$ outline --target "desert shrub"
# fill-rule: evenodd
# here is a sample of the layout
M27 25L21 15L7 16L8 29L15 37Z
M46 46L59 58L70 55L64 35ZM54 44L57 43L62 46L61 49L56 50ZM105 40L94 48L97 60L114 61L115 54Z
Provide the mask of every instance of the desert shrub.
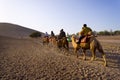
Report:
M96 34L100 35L110 35L110 32L105 30L106 31L101 31Z
M120 35L120 30L117 30L115 31L114 32L115 35Z
M120 35L120 30L113 31L109 31L105 30L106 31L101 31L96 34L100 35Z
M41 33L36 31L36 32L31 33L29 36L33 38L41 37Z

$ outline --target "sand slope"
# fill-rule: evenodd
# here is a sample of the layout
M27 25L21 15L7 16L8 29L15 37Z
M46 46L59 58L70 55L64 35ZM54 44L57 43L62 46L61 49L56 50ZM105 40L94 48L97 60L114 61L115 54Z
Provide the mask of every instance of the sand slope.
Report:
M31 33L36 31L37 30L33 30L28 28L23 27L19 25L8 23L0 23L0 35L3 36L11 37L18 38L28 38ZM41 33L42 33L42 32L41 31Z

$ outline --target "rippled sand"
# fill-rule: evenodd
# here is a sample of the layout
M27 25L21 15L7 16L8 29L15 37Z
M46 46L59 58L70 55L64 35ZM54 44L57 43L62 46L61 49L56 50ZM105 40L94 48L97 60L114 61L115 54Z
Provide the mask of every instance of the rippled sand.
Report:
M82 60L82 54L80 50L79 52L80 56L78 60L78 57L77 59L73 52L73 51L72 47L69 52L65 52L61 50L61 51L55 48L48 46L43 46L40 40L41 39L17 39L4 37L0 37L0 80L119 80L120 78L120 52L119 43L112 45L114 44L103 42L101 42L106 53L108 65L108 67L104 67L103 65L103 61L101 57L100 53L97 52L97 58L95 61L91 62L89 61L90 59L91 54L89 50L87 52L87 60L85 61ZM67 53L68 55L65 54Z

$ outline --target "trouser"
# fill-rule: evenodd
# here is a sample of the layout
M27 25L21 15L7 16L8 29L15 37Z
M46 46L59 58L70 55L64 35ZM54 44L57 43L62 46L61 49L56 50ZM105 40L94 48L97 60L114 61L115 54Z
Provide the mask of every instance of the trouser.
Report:
M82 39L82 38L86 37L81 35L78 42L77 43L77 44L81 44L80 43Z

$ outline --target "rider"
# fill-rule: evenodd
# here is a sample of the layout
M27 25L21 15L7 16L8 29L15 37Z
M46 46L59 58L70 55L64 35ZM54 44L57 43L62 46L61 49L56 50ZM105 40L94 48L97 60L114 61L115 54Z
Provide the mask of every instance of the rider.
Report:
M48 33L46 31L45 36L45 37L49 37Z
M61 38L66 37L66 34L62 28L60 31L59 37L58 35L58 39L63 39Z
M54 37L55 35L53 31L51 31L51 37Z
M88 27L87 28L87 24L83 24L82 30L81 30L79 34L80 35L79 42L78 40L77 44L81 44L80 43L83 37L84 38L86 36L91 35L92 29Z

